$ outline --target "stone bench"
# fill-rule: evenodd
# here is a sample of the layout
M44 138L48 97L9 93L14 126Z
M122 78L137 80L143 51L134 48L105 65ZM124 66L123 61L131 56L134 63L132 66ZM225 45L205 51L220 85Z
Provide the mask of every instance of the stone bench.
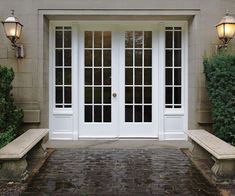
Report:
M30 160L37 159L45 157L46 154L44 148L43 149L42 144L48 137L48 133L50 132L46 129L30 129L2 148L0 150L0 180L9 180L18 181L25 180L28 176L28 163Z
M213 160L211 169L214 175L218 178L234 178L235 176L235 147L231 145L220 139L214 135L204 130L190 130L186 131L187 136L188 134L189 139L193 145L192 154L192 158L195 159Z

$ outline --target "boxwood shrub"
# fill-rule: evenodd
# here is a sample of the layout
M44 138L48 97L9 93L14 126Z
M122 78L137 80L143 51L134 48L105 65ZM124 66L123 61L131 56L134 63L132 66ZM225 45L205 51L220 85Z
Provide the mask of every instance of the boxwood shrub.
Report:
M208 92L208 95L212 105L213 133L220 138L229 143L235 146L235 55L225 51L221 51L209 58L205 58L203 63L204 65L204 71L206 78L206 84Z
M12 69L13 68L8 68L0 65L0 148L2 147L14 139L17 135L17 133L23 118L23 112L22 110L17 108L14 102L13 96L11 92L12 88L12 82L14 78L14 73Z

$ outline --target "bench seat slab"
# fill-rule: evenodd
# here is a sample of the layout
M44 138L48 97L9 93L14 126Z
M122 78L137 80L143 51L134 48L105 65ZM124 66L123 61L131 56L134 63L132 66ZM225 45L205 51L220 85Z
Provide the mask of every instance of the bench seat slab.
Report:
M204 130L188 130L184 132L188 135L189 139L190 138L202 147L211 154L217 159L235 159L235 147L231 145L220 139L214 135Z
M27 154L36 144L46 136L48 135L49 130L45 129L31 129L26 132L8 144L1 149L0 150L0 160L16 160L21 158Z

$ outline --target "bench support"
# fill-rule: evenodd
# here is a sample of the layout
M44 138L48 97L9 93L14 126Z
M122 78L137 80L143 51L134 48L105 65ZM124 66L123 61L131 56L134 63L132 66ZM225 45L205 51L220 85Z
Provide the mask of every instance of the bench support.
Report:
M215 162L212 168L211 169L213 173L216 177L223 178L234 178L235 176L235 161L233 160L219 160L213 157L213 159Z
M38 159L45 158L46 154L46 152L42 145L44 142L44 140L42 140L36 144L29 152L27 156L28 156L27 159Z
M200 159L209 160L211 156L208 152L194 141L191 139L188 140L192 143L193 147L191 153L192 151L192 158L195 159Z
M27 179L28 175L27 164L26 157L24 157L19 160L6 160L0 163L0 180L10 180L17 181L21 180L23 181Z

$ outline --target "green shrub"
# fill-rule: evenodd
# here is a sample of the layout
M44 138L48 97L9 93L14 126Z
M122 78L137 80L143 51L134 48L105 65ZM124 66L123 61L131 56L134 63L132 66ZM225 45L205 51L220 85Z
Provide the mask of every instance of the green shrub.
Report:
M2 133L0 133L0 148L1 148L10 142L14 139L16 135L14 130L12 129L13 130L9 130Z
M229 143L235 146L235 55L229 53L225 51L222 51L209 58L205 58L203 63L204 65L204 71L206 78L206 83L208 91L209 98L211 102L212 106L213 131L215 135Z
M12 69L0 65L0 147L6 144L12 140L17 136L17 130L18 130L23 118L23 111L15 106L13 96L11 93L12 88L12 84L11 84L14 78L14 73Z

